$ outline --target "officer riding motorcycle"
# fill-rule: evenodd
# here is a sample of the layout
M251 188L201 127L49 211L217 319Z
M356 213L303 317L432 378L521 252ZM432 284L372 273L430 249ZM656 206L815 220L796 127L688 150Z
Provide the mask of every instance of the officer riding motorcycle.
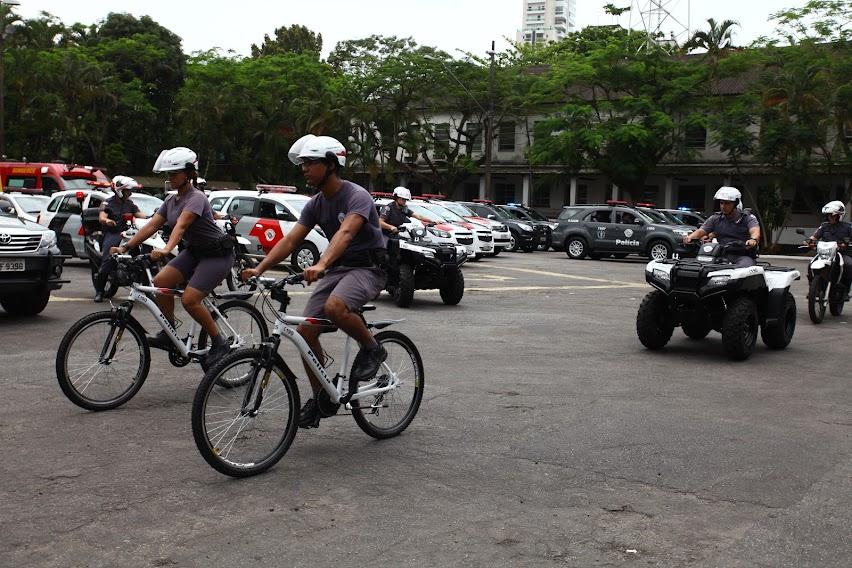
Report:
M692 240L697 239L708 240L714 238L723 245L744 242L745 249L730 248L725 256L726 260L740 268L754 265L760 237L760 226L758 220L752 213L743 210L741 200L741 193L737 188L726 186L719 188L714 196L714 202L717 212L709 217L699 228L683 238L684 244L690 244Z
M103 302L104 288L110 274L116 270L117 266L116 261L111 258L110 249L120 245L122 238L122 233L126 228L126 216L131 216L135 218L148 218L130 198L132 191L140 186L132 177L118 175L112 178L111 190L114 194L102 204L99 213L99 221L102 226L103 238L101 245L102 257L100 267L94 282L95 292L94 302Z
M838 252L843 258L843 274L840 282L847 294L852 283L852 258L849 253L849 243L852 238L852 223L842 221L845 214L845 205L840 201L831 201L821 209L825 220L810 238L809 247L815 250L817 241L832 242L838 242Z

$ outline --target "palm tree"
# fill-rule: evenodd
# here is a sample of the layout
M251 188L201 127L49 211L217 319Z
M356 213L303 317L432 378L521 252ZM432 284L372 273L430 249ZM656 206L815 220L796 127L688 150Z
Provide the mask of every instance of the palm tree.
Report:
M719 24L712 17L707 20L709 27L708 31L696 31L683 47L686 52L695 49L705 49L709 56L715 58L719 56L724 50L733 46L732 33L733 26L739 26L739 23L733 20L726 20Z

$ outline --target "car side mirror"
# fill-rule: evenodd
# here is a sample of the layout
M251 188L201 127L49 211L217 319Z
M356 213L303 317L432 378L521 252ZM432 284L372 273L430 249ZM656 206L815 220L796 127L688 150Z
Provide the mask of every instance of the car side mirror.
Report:
M487 215L487 218L491 220L496 220L496 218L497 218L495 214L491 214Z
M803 228L797 228L796 230L795 228L795 233L801 235L805 235L805 232Z
M645 223L646 222L642 219L636 219L634 222L634 224L639 225L644 225Z

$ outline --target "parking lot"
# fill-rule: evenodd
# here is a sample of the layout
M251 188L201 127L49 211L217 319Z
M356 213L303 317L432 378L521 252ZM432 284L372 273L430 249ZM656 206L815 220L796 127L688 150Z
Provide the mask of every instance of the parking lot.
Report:
M507 254L464 266L467 290L459 306L443 306L437 291L417 291L412 309L398 309L385 293L377 302L377 317L408 318L397 327L416 341L426 368L425 396L417 418L403 435L383 442L366 437L347 415L324 420L318 430L301 430L286 457L266 474L241 481L224 477L206 465L193 444L189 412L200 368L172 368L163 352L154 352L150 376L137 396L120 409L101 413L84 412L64 398L55 380L54 359L61 337L71 323L100 307L92 303L88 267L77 260L66 265L70 279L38 318L11 318L0 311L2 350L0 432L7 454L2 462L0 560L2 566L485 566L848 566L852 555L852 429L849 358L852 333L849 313L814 326L807 317L805 278L794 285L799 317L795 336L787 351L769 351L760 343L749 361L728 362L717 332L696 343L678 331L665 351L647 352L635 337L636 308L650 288L643 280L644 260L572 261L563 253ZM296 290L291 311L300 312L309 291ZM777 260L804 272L803 260Z

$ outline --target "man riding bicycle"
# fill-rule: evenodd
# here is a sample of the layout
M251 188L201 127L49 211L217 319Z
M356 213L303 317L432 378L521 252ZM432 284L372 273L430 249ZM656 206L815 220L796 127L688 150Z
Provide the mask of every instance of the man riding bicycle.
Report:
M308 284L321 279L304 310L304 317L326 318L358 342L361 348L355 359L350 379L349 392L356 392L358 382L371 379L387 356L385 349L377 343L356 310L377 297L385 285L387 257L385 243L372 197L364 188L339 177L346 162L346 150L340 142L332 137L309 135L296 140L288 153L289 160L300 167L307 183L319 191L305 206L297 223L289 233L275 245L257 267L242 271L243 279L259 275L287 258L303 241L315 225L319 225L331 241L317 264L304 270L304 279ZM300 427L317 427L320 419L317 395L323 387L305 363L314 396L305 403L300 414ZM319 340L321 326L301 325L297 330L304 338L314 353L323 360L324 356Z

